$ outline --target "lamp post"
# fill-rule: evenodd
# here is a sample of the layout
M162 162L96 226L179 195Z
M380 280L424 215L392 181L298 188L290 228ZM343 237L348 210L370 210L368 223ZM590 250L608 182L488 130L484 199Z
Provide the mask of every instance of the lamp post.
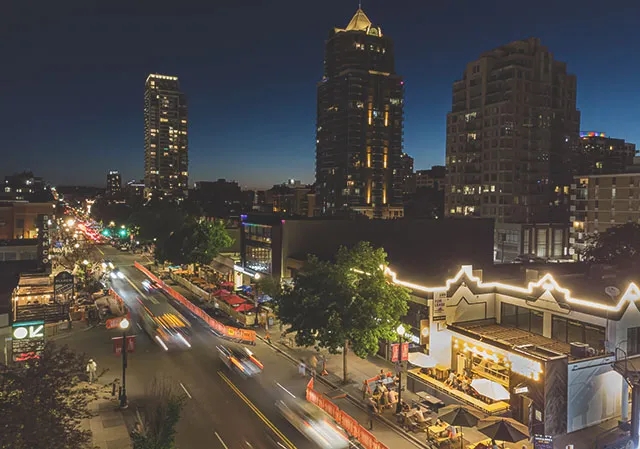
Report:
M396 413L399 414L402 410L402 357L402 339L405 333L405 327L401 324L397 327L396 331L398 335L398 341L399 345L398 350L398 400L396 408Z
M127 347L126 334L130 324L127 318L123 318L120 322L119 326L123 332L122 336L123 340L122 347L122 389L120 397L120 408L127 408L126 381L127 355Z

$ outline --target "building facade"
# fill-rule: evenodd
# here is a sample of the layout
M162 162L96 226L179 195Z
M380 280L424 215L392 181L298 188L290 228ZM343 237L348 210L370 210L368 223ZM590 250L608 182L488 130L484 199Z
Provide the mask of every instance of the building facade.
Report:
M50 216L54 213L54 201L41 203L18 201L12 202L0 202L0 240L25 239L35 239L38 235L38 219L44 216Z
M433 188L437 190L444 190L445 185L446 167L444 166L432 166L432 169L422 170L417 170L415 173L415 179L416 189L425 188Z
M122 181L120 173L117 171L111 170L107 175L107 185L106 192L107 196L111 196L112 197L116 196L120 194L122 189Z
M49 201L52 197L42 177L35 177L32 172L25 171L11 175L5 177L4 183L0 192L0 200L14 201Z
M179 198L186 196L188 188L188 113L186 96L180 89L178 77L155 74L150 74L145 83L144 106L145 138L145 171L144 182L147 195L158 195Z
M624 173L634 162L634 158L636 154L636 148L635 144L627 142L623 139L608 137L602 132L580 132L580 137L577 143L575 153L575 161L571 164L575 175L603 174Z
M325 47L324 76L318 85L317 100L316 184L321 212L331 216L346 210L351 210L373 218L397 218L403 216L402 197L403 110L404 87L402 78L396 73L393 42L378 26L374 26L362 10L359 8L345 29L335 28L331 30Z
M555 60L553 54L534 37L526 40L516 41L482 54L480 58L467 64L462 79L453 83L451 112L447 116L446 160L447 172L445 214L452 216L493 217L498 222L528 223L533 222L568 222L571 149L571 143L578 140L580 115L576 107L576 76L568 73L565 63Z
M602 233L615 226L630 223L640 223L640 173L616 173L614 174L597 174L575 177L572 186L572 193L571 218L572 223L570 240L571 250L574 259L579 260L585 248L587 237L596 233Z

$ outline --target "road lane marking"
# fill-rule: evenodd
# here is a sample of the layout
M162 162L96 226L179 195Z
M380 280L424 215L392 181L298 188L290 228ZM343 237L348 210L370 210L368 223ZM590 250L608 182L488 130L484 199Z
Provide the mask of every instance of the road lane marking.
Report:
M139 323L136 322L137 327L141 330L142 330L142 328Z
M214 431L214 433L222 445L225 449L228 449L227 445L225 443L217 432Z
M99 252L103 255L105 255L105 254L100 248L98 245L95 245Z
M124 278L139 294L143 297L148 299L154 304L159 304L159 303L156 299L151 296L146 295L123 273Z
M192 399L192 397L186 388L182 383L179 383L179 384L185 393L189 398L190 399Z
M297 397L293 394L283 386L280 383L276 382L277 385L292 397L295 398Z
M218 370L218 374L227 384L249 407L286 445L288 449L297 449L295 445L271 422L234 384L225 374Z

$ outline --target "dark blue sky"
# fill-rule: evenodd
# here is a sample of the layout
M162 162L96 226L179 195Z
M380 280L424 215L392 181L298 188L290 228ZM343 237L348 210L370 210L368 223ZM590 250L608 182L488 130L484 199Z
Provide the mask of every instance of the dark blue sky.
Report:
M0 122L1 175L28 168L55 184L104 184L107 170L119 169L126 179L143 177L143 88L148 72L178 75L190 105L190 182L225 177L250 187L265 187L292 177L312 183L314 176L316 82L321 79L324 41L331 26L345 26L357 8L357 0L295 1L291 0L207 2L169 2L161 0L139 9L89 9L85 3L46 2L3 12L0 22ZM405 150L415 158L416 169L444 163L445 116L451 105L451 83L460 77L467 61L477 58L481 52L514 40L536 35L578 78L578 103L582 113L582 130L596 130L640 144L640 88L640 35L638 31L640 3L635 1L547 0L528 2L514 0L437 2L418 0L364 0L363 9L395 41L397 71L405 77Z

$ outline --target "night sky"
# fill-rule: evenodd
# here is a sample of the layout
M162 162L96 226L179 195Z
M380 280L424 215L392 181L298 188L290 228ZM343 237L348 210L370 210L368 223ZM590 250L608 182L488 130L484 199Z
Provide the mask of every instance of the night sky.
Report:
M146 76L152 72L178 76L189 101L189 132L190 184L198 180L233 179L248 187L265 187L293 178L314 182L316 83L321 79L324 43L331 26L345 27L357 8L357 0L303 0L175 2L143 2L148 7L136 9L90 9L84 1L72 7L63 2L9 2L32 6L4 7L0 19L0 83L1 175L28 168L55 184L104 185L108 169L120 169L125 180L143 177L143 93ZM363 8L371 20L395 40L396 69L405 79L405 151L414 157L416 170L444 163L445 119L451 105L451 83L460 78L466 63L485 51L517 39L536 36L578 77L578 105L582 113L582 130L596 130L640 144L640 63L638 23L640 2L627 0L602 3L588 0L492 1L363 0Z

